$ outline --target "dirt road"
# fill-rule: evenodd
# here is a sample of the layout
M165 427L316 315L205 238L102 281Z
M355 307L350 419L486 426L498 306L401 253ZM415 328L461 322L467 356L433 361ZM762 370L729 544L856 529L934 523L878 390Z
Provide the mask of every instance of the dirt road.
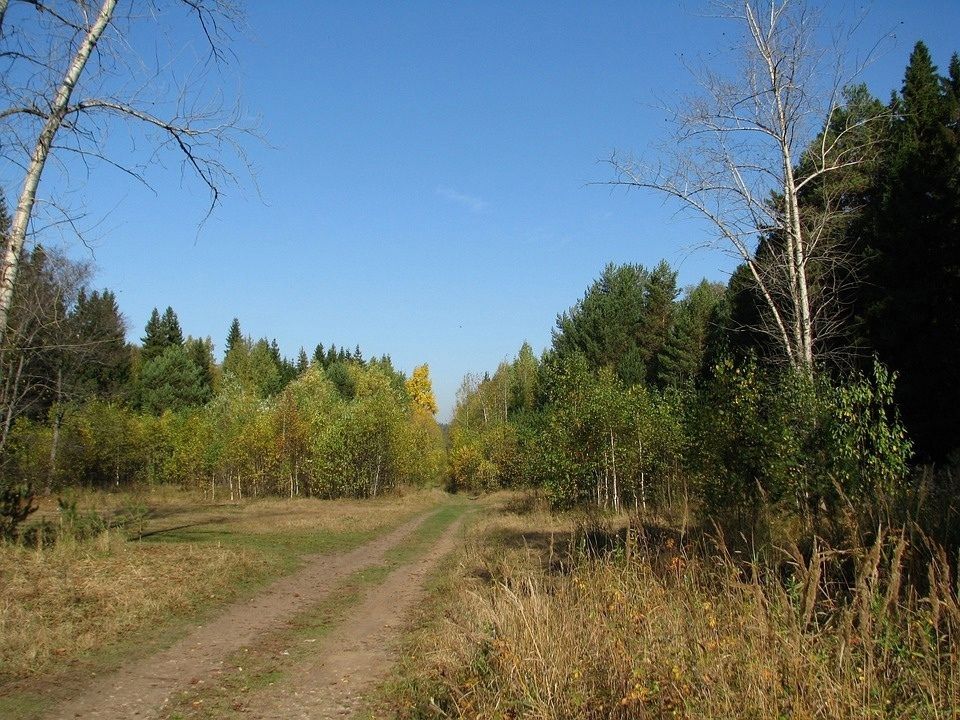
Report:
M57 718L124 719L166 716L175 693L199 682L217 682L228 656L281 630L298 614L322 602L348 577L360 570L382 565L391 551L409 537L434 513L428 511L387 534L349 552L315 557L293 574L278 581L251 598L233 605L212 621L198 627L169 648L99 680L80 695L57 707L48 717ZM385 676L392 664L391 649L402 619L425 592L424 579L440 558L452 549L460 517L449 526L423 555L393 570L382 583L368 590L363 598L299 666L292 668L286 681L257 696L243 715L262 718L341 717L356 708L359 695Z
M335 628L319 650L293 668L288 679L271 687L269 692L261 693L244 707L245 716L267 720L275 718L308 719L352 717L360 708L366 694L385 678L392 666L396 650L395 640L410 613L426 596L425 580L440 560L455 547L461 517L449 526L432 548L417 561L397 568L382 583L371 590L345 621Z

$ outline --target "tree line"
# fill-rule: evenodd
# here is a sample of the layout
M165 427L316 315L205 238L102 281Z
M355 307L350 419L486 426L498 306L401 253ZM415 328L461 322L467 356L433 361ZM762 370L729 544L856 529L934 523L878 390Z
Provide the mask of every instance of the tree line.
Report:
M212 339L184 336L176 311L153 309L139 344L126 341L126 324L113 291L90 289L90 268L38 245L24 259L0 360L2 365L0 451L0 509L6 535L29 514L35 494L56 492L68 487L124 487L137 483L169 482L201 490L212 498L275 495L371 497L402 484L437 484L443 481L445 453L428 368L420 365L409 378L395 368L389 356L365 358L359 348L317 345L310 359L302 348L295 361L283 356L276 341L245 336L236 318L227 332L223 361L216 362ZM0 202L0 231L8 227Z
M675 272L664 261L652 269L633 264L607 266L578 302L557 317L551 346L538 358L528 344L491 374L464 380L451 428L451 481L456 487L487 488L532 484L543 488L554 504L663 509L694 505L705 509L712 518L757 527L771 508L820 533L875 526L879 516L903 518L923 504L931 532L956 544L955 470L960 448L960 378L955 367L960 348L960 61L954 53L945 74L939 73L922 41L912 51L901 88L885 105L860 86L846 88L844 101L797 163L803 165L839 127L870 133L876 153L800 190L799 210L828 203L844 210L831 215L818 240L831 250L805 263L810 293L826 299L812 318L811 364L790 362L779 333L771 331L771 310L756 268L782 262L784 234L776 228L755 237L756 248L724 285L705 281L679 292ZM767 199L776 214L784 199L775 193ZM874 118L868 125L850 121L850 116Z

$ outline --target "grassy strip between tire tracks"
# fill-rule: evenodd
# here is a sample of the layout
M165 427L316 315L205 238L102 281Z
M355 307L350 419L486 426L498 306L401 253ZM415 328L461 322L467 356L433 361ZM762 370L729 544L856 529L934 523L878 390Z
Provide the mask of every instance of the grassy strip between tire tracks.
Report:
M356 571L339 585L333 593L320 603L290 620L286 628L266 637L254 647L244 648L227 659L225 666L230 669L211 682L199 678L176 697L164 716L165 720L198 720L239 716L246 711L250 698L267 689L284 682L291 667L317 651L318 645L336 625L343 621L369 590L383 582L392 571L414 561L429 550L452 524L467 511L468 506L459 500L445 505L431 515L409 536L388 552L383 563Z

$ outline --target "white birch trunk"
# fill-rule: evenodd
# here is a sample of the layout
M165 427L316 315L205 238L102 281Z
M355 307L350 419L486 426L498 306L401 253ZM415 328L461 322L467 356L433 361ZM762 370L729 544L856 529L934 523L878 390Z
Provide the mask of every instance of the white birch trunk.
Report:
M0 345L5 340L14 289L19 268L19 264L41 176L55 138L65 118L71 96L86 64L113 15L118 0L104 0L95 20L80 44L59 86L46 117L46 121L32 152L12 222L0 272ZM4 5L0 7L0 21L6 4L5 0L0 0Z

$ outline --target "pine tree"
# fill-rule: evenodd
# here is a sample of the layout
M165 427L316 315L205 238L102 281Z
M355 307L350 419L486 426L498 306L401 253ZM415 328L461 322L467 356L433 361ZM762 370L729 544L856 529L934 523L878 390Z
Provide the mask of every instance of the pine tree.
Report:
M611 367L626 385L655 381L654 361L664 343L672 321L673 303L676 296L676 274L662 261L652 272L640 265L608 265L575 306L557 318L557 326L553 334L553 349L561 359L578 352L585 356L591 368Z
M297 375L302 375L309 367L309 360L305 350L302 346L299 351L296 366L296 371Z
M144 411L155 414L160 414L166 410L177 411L204 404L209 398L210 390L204 379L202 370L189 356L186 349L180 345L170 345L159 355L144 363L139 376L135 396L135 404Z
M644 295L644 302L640 325L640 335L637 340L644 366L648 369L645 379L648 385L656 384L658 375L657 358L661 353L668 339L674 319L674 303L678 294L676 282L677 273L670 268L666 261L662 261L650 272Z
M657 359L659 383L663 386L679 386L691 384L697 380L702 373L710 335L710 324L724 296L725 288L721 285L703 280L688 293L678 306L675 321L671 328L666 342Z
M326 367L326 356L323 344L319 342L315 347L312 358L312 362L322 367Z

